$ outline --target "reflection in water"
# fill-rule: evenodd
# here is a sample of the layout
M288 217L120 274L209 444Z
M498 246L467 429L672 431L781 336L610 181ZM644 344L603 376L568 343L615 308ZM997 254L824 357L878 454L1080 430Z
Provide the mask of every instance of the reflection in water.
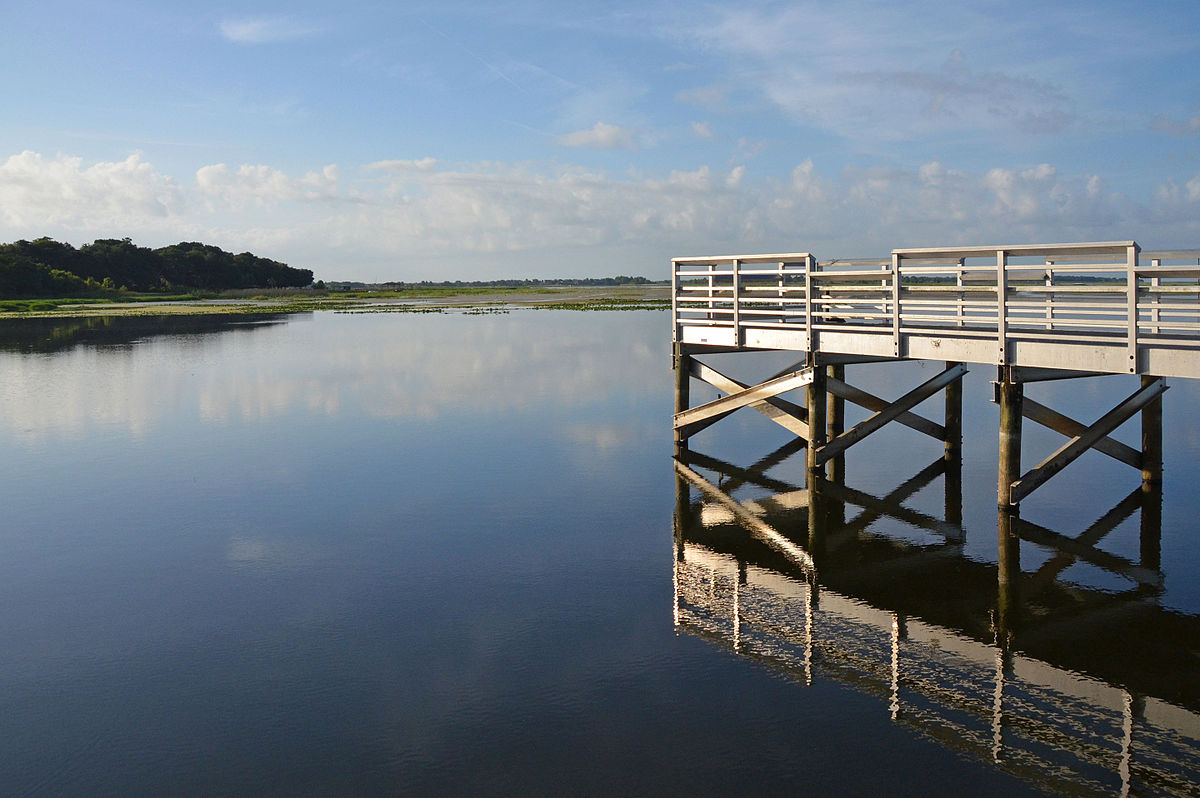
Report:
M1003 512L999 513L997 563L980 562L964 556L960 464L937 460L881 498L816 476L803 489L764 473L800 449L794 444L745 469L695 452L680 452L676 462L674 613L676 626L808 684L818 679L833 680L879 698L895 721L1045 789L1067 794L1191 794L1200 780L1200 693L1194 676L1200 657L1200 617L1171 612L1160 605L1161 494L1131 492L1078 535L1068 536ZM1100 539L1139 511L1141 523L1141 559L1136 563L1095 548ZM1122 579L1124 590L1101 590L1067 582L1063 572L1081 562ZM946 492L942 519L906 507L902 502L941 477ZM1021 570L1021 540L1053 553L1033 571Z
M120 347L139 341L162 337L196 336L284 323L289 315L280 313L257 313L253 314L220 314L214 315L180 314L16 319L0 319L0 352L13 352L25 354L62 352L80 347Z
M434 419L450 411L469 409L493 414L551 400L563 405L618 394L652 394L657 388L653 377L661 374L662 348L648 344L645 329L658 315L644 314L636 325L603 316L585 327L572 316L530 310L499 317L428 314L357 316L327 313L298 315L281 325L276 317L187 317L160 319L71 320L65 327L30 319L0 327L0 376L0 433L31 441L64 434L81 438L97 427L122 428L143 435L193 415L218 426L292 418L297 424L320 418L366 416L373 419ZM630 428L625 423L578 429L576 433L597 447L618 448ZM21 352L45 352L35 357L5 352L4 347Z

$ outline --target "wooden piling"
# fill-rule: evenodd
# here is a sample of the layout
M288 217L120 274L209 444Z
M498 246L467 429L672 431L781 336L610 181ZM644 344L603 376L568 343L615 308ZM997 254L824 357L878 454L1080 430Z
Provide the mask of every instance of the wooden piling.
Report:
M1014 508L1003 508L998 509L998 583L997 606L994 625L995 643L1003 650L1007 650L1012 641L1018 623L1020 602L1019 587L1021 573L1020 560L1020 539L1015 527L1019 520L1018 511Z
M1149 492L1153 486L1161 484L1163 463L1162 395L1141 409L1141 439L1142 479L1143 491ZM1146 387L1159 378L1144 374L1141 378L1141 386Z
M691 362L691 356L685 352L683 344L676 342L673 347L673 356L672 360L675 376L674 409L676 414L689 409L690 396ZM674 435L674 442L676 450L687 450L687 435L686 430L676 429Z
M818 462L818 451L827 441L827 432L826 411L827 407L826 374L825 369L812 362L812 380L806 387L806 403L808 414L809 438L806 450L806 463L809 473L817 473L823 465Z
M945 463L944 482L944 509L945 519L947 523L961 528L963 520L963 500L962 467L961 457L957 457Z
M1139 543L1139 563L1142 567L1157 572L1161 571L1162 506L1163 500L1161 485L1143 483Z
M1023 385L1012 380L1011 367L1003 366L999 368L999 378L996 384L997 397L1000 407L998 497L998 505L1003 508L1012 507L1011 492L1011 485L1021 477L1021 454Z
M845 431L845 399L831 392L827 396L827 440L835 439ZM828 478L835 483L844 484L845 476L845 454L829 459L827 471ZM841 382L845 382L845 364L835 364L828 366L828 377Z
M962 379L960 378L947 385L945 389L945 442L944 447L946 462L961 461L962 433L963 392ZM946 368L952 368L962 364L952 361L946 361Z

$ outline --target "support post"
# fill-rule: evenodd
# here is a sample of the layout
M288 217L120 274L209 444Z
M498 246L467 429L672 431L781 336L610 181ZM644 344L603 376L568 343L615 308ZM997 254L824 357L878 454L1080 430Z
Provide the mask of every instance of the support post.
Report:
M1020 602L1019 587L1021 573L1020 558L1020 537L1014 527L1019 518L1017 509L1002 508L998 509L998 586L997 607L994 626L995 644L1004 651L1009 650L1018 624Z
M1149 492L1154 485L1162 484L1163 455L1162 422L1162 397L1161 395L1141 409L1142 486L1144 492ZM1151 384L1158 378L1150 375L1142 375L1141 384L1143 388Z
M690 398L691 356L686 354L683 343L675 342L673 349L673 366L675 373L674 413L677 414L689 409ZM674 443L676 450L686 450L688 434L684 429L676 428L674 432Z
M1156 484L1147 485L1143 483L1140 525L1139 554L1139 565L1156 572L1161 572L1162 505L1163 501L1161 486Z
M806 387L806 403L808 411L808 420L810 435L806 452L806 461L807 469L810 474L818 472L821 467L817 457L819 448L826 443L827 426L826 419L826 374L824 368L816 364L814 356L810 362L812 380Z
M815 565L822 563L825 547L826 534L828 527L828 504L830 500L819 488L820 479L812 480L809 490L809 502L807 523L807 549Z
M827 440L835 439L845 431L845 399L829 391L827 395ZM835 483L844 483L845 475L845 458L843 454L829 460L827 470L828 478ZM828 366L828 377L839 382L845 382L845 364L834 364Z
M945 415L944 419L945 435L945 459L948 463L956 461L961 462L963 390L961 377L948 384L945 389ZM948 360L945 367L949 369L962 364Z
M1011 485L1021 477L1021 453L1023 384L1013 381L1010 368L1002 365L996 385L997 397L1000 409L998 495L998 505L1003 508L1012 507L1011 495Z
M945 463L944 484L944 512L946 523L962 528L963 513L962 456Z

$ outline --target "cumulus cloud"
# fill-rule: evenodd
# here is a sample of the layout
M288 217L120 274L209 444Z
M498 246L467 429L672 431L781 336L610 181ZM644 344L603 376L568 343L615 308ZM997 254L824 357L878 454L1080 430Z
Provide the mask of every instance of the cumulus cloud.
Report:
M711 140L715 137L710 125L706 122L691 122L691 130L696 137L705 140Z
M319 27L288 16L230 17L221 21L219 27L222 36L228 41L239 44L259 44L281 42L303 38L319 33Z
M291 178L282 172L264 165L241 165L234 172L225 163L201 167L196 174L196 183L202 195L212 201L224 202L234 207L241 207L247 202L255 202L261 205L280 202L327 199L337 194L338 169L336 165L328 165L319 171L310 172L300 178Z
M581 276L611 273L655 274L670 256L711 252L812 251L823 257L883 255L898 246L1134 239L1148 247L1183 246L1200 240L1200 175L1165 183L1148 196L1131 198L1109 188L1098 174L1067 172L1051 163L966 170L937 159L910 168L856 167L826 172L811 158L800 159L784 177L761 178L740 165L723 169L705 165L656 175L614 174L577 167L502 162L446 164L428 158L379 161L353 168L330 166L295 175L273 166L212 164L197 170L194 182L178 185L135 155L121 162L86 165L80 159L21 152L0 165L0 240L92 230L94 237L130 236L139 241L199 238L232 249L245 249L316 270L323 279L416 279L520 276Z
M434 169L438 163L437 159L430 157L419 159L404 159L384 160L371 163L365 167L369 170L405 172L413 171L418 172L428 172Z
M635 132L629 129L601 122L597 122L592 128L575 131L558 137L558 143L567 147L599 149L633 149L635 145Z
M180 209L182 193L174 180L158 171L139 154L134 154L119 162L98 162L85 167L81 158L59 155L51 159L30 150L6 158L0 169L0 221L13 228L35 228L39 225L65 225L81 227L110 227L118 230L132 225L141 226L148 220L169 218Z

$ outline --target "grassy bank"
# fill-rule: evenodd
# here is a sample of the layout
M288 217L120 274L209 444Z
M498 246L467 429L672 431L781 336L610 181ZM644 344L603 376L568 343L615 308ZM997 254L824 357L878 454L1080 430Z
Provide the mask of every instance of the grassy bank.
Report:
M537 307L550 309L599 310L661 309L669 306L669 287L661 285L623 285L617 286L417 287L376 291L325 291L306 289L247 290L181 295L129 294L113 299L83 299L79 298L0 300L0 318L29 318L131 315L274 313L325 311L370 313L381 312L435 312L448 309L496 309L519 307Z

